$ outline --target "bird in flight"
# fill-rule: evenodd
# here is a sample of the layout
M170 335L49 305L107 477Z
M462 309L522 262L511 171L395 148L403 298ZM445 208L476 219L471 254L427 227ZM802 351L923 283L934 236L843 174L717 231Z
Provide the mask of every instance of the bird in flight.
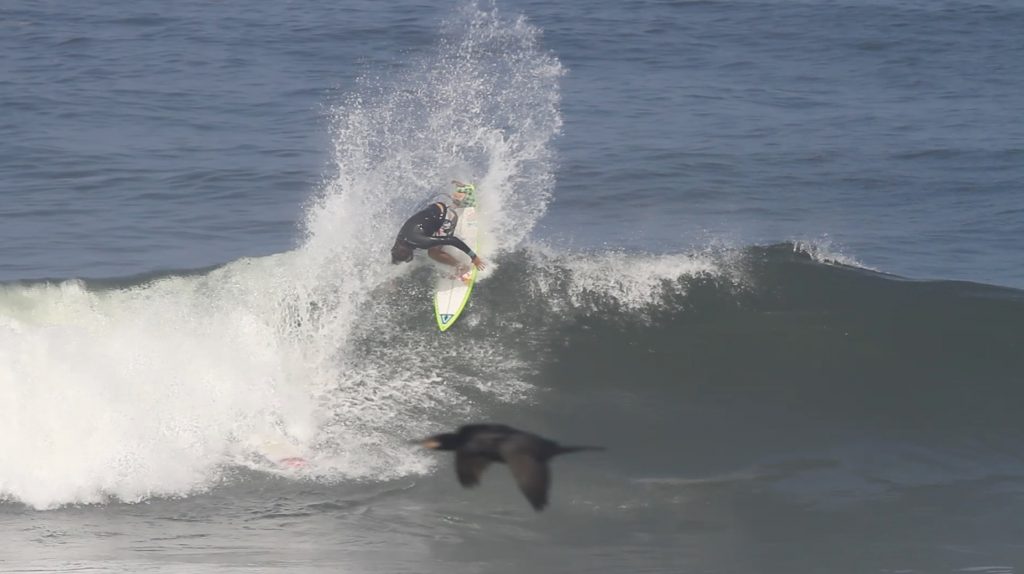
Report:
M443 451L454 451L456 474L461 486L469 488L477 485L483 472L491 463L498 462L507 464L520 489L535 510L540 511L547 505L551 474L547 463L553 456L580 451L605 449L597 446L562 446L556 442L531 433L500 424L471 424L462 426L453 433L440 433L415 442L426 448Z

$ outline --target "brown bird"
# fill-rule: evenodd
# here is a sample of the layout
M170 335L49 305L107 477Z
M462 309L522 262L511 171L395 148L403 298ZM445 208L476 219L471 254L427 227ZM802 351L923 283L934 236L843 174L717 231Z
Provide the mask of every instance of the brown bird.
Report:
M491 462L500 462L508 465L519 487L536 511L540 511L547 505L550 480L550 472L547 461L557 455L586 450L604 450L604 447L586 446L564 446L537 435L500 424L471 424L462 426L455 433L443 433L428 437L418 443L427 448L445 451L455 451L455 467L459 482L466 488L477 486L481 475Z

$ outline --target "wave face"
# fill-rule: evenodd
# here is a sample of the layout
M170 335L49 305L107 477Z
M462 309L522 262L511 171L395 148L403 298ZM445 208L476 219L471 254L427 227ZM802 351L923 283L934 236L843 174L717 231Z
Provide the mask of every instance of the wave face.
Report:
M536 258L522 257L516 266L506 263L494 289L482 289L478 299L491 303L495 323L517 314L550 326L552 340L562 341L541 384L558 389L632 388L636 395L672 396L683 402L724 402L744 411L776 410L792 420L806 416L809 425L849 423L853 428L978 436L1024 430L1017 408L1022 395L1024 294L1018 290L957 281L909 281L836 261L849 259L799 245L787 244L714 253L666 256L602 255L538 263Z
M332 109L336 172L306 208L305 239L298 249L275 256L240 260L211 271L119 282L45 282L0 285L0 473L0 497L35 507L184 495L223 482L238 465L275 470L263 457L271 443L312 459L305 475L327 480L395 477L428 470L428 459L408 448L407 437L431 429L431 414L468 410L480 393L509 400L526 387L515 383L516 361L491 371L510 381L496 387L468 374L453 375L445 355L467 355L426 339L408 338L395 324L413 305L399 306L412 269L390 267L387 254L399 225L411 212L449 189L452 178L473 181L486 191L491 239L481 251L488 258L514 248L545 210L553 186L551 141L559 132L559 62L536 46L539 32L524 21L470 5L450 21L436 50L401 70L392 82L365 77L357 91ZM472 353L501 355L501 342L474 345Z
M908 281L837 262L825 251L788 244L678 254L565 253L534 246L506 252L497 271L480 283L469 310L456 328L442 336L430 320L431 266L414 266L377 284L366 298L326 282L316 290L299 289L296 253L238 262L206 273L152 279L133 285L92 285L76 281L3 286L0 354L6 410L0 422L0 485L6 498L43 508L62 504L184 495L230 479L236 467L279 470L259 455L267 438L290 441L310 457L310 466L292 474L315 480L384 480L427 472L432 463L404 444L410 437L473 418L528 411L606 442L662 444L667 438L712 432L684 457L689 473L712 474L723 465L723 449L738 464L801 452L839 434L860 445L884 436L927 446L970 445L974 458L996 454L1024 432L1018 413L1024 292L970 283Z

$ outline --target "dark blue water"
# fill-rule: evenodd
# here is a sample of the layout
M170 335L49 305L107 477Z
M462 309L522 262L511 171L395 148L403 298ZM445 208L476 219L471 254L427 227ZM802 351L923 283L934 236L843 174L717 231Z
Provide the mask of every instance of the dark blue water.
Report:
M295 3L117 2L69 5L14 0L0 6L0 508L0 571L395 572L1015 572L1024 566L1019 406L1024 294L1024 4L1015 1L767 2L432 3L326 2ZM453 177L477 182L491 239L483 254L492 263L459 325L443 336L433 327L427 265L391 267L385 254L403 217L449 188ZM480 490L459 489L447 459L411 451L406 440L471 420L503 420L571 442L607 444L610 451L557 460L551 508L539 516L529 510L503 467L490 470ZM272 463L282 447L305 455L310 464L295 470Z

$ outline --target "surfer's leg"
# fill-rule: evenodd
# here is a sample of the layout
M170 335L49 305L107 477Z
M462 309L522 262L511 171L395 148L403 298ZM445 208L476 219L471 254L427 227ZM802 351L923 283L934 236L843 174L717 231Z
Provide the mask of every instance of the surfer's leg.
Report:
M475 257L471 249L460 239L454 236L436 237L432 237L425 234L421 228L415 228L407 233L403 239L408 243L414 247L427 250L430 257L435 260L443 264L458 268L460 264L458 260L450 254L444 251L443 247L447 245L453 246L461 250L471 257Z
M444 246L436 246L428 249L427 251L429 256L436 261L448 265L458 268L459 264L457 260L449 254L444 251Z

